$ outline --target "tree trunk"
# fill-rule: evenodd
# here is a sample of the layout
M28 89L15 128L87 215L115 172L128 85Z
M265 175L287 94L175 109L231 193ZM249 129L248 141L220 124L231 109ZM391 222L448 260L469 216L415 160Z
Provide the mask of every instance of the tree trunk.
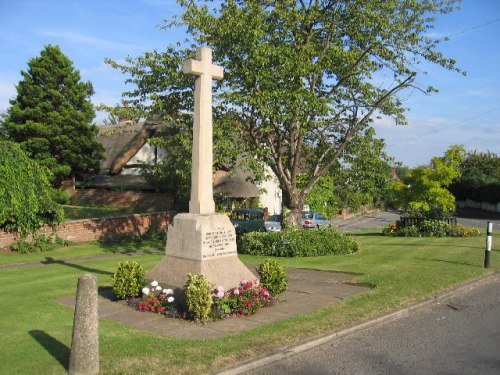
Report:
M289 213L283 216L283 220L286 224L287 227L296 228L301 228L301 215L304 203L304 199L302 195L295 191L291 193L283 189L282 210L283 215L285 212Z

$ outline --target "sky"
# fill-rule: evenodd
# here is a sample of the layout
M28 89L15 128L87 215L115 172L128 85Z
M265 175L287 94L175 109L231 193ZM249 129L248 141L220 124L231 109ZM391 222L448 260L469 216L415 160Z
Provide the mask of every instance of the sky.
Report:
M457 59L457 65L467 72L466 76L436 66L423 64L419 69L418 85L431 85L439 89L438 93L426 95L418 91L408 92L403 96L409 122L407 126L397 126L389 119L383 118L375 121L377 136L385 140L387 153L408 167L426 164L435 156L442 156L450 145L461 144L469 151L492 152L500 156L500 0L463 0L461 9L451 14L439 16L434 29L428 35L435 38L449 37L449 41L442 44L440 49L447 57ZM121 102L121 93L131 88L124 83L125 76L104 63L106 57L122 63L127 56L135 57L152 50L163 51L166 45L184 40L182 31L164 30L158 27L162 21L180 13L180 6L173 0L0 0L0 113L5 113L16 93L16 85L21 79L20 70L26 71L28 61L38 56L46 44L59 45L63 53L72 60L75 68L79 70L83 81L92 81L95 92L91 99L94 104L116 105ZM94 123L100 124L106 117L106 113L98 113Z

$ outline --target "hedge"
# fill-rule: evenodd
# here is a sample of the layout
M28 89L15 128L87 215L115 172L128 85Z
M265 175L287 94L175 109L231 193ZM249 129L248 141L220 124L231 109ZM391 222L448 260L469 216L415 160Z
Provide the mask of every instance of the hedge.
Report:
M269 256L282 257L306 257L328 255L342 255L354 253L360 249L359 245L352 237L342 234L331 228L322 228L315 230L286 230L279 232L271 232L267 233L255 232L248 233L242 236L238 240L238 252L243 254Z

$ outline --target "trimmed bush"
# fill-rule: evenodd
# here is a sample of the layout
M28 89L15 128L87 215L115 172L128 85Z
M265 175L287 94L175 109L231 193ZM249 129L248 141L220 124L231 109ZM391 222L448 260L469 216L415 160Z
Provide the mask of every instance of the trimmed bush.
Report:
M142 288L147 285L145 278L145 269L135 261L125 261L119 263L118 269L112 277L112 288L114 293L118 299L124 299L136 297L140 294Z
M465 228L459 224L449 224L443 221L435 220L425 220L419 225L412 225L403 227L399 227L395 224L391 224L384 228L383 227L382 233L387 236L412 237L467 237L480 235L482 233L476 228Z
M203 323L209 320L211 309L213 302L212 293L213 285L208 281L204 275L200 275L188 273L187 277L188 279L186 287L186 301L189 313L192 315L193 319Z
M238 251L242 254L282 257L304 257L328 255L342 255L354 253L359 250L359 245L352 237L342 234L331 228L321 228L316 230L286 230L279 232L272 232L266 233L254 232L248 233L240 237L238 243Z
M288 279L283 266L273 259L267 259L261 264L256 268L260 278L260 284L267 289L269 293L271 298L273 298L278 295L286 291Z

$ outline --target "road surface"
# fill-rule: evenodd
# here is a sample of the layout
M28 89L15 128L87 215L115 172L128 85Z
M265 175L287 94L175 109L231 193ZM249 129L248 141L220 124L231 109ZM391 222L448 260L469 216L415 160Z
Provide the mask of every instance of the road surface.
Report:
M247 373L272 375L285 374L289 375L308 374L472 374L500 374L500 275L496 275L488 282L450 299L413 312L408 316L366 329L339 339L334 339L328 343Z

